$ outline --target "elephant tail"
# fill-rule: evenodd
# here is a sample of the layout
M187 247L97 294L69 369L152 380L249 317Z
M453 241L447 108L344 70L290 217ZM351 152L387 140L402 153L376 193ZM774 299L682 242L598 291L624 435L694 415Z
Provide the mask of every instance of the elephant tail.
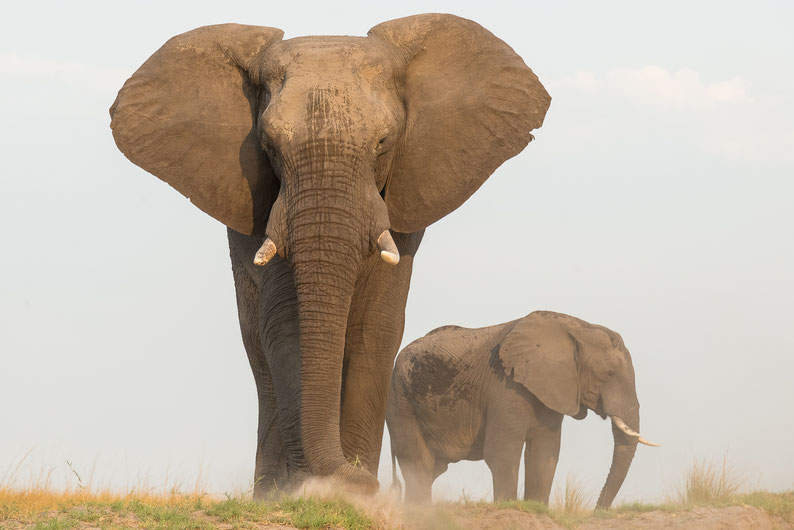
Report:
M397 500L401 500L402 496L402 487L401 483L397 474L396 465L396 458L393 445L391 447L392 473L392 477L393 481L390 490Z

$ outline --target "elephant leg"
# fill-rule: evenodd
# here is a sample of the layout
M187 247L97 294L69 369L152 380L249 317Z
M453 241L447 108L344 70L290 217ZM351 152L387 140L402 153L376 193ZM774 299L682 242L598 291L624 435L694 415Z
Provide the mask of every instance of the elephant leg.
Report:
M435 479L441 472L434 456L429 449L418 428L407 423L396 433L389 433L396 438L392 445L393 447L400 446L400 451L396 453L405 483L405 502L409 503L422 504L432 502L432 485Z
M253 498L263 498L271 489L284 487L288 479L286 455L281 441L276 398L271 374L265 358L259 331L258 315L259 311L259 293L255 283L233 250L231 254L237 299L239 320L243 342L255 380L258 398L258 424Z
M561 433L562 415L548 410L547 417L537 426L528 431L524 456L525 460L525 480L524 499L540 501L548 505L550 493L559 456Z
M286 453L280 435L280 424L271 375L265 364L261 369L256 380L259 403L257 441L253 495L254 499L265 499L273 490L283 490L289 486L289 476L287 465Z
M400 263L395 266L384 263L378 254L374 255L363 264L351 305L347 326L343 375L340 424L342 450L348 460L362 466L377 477L384 425L387 397L393 365L403 335L405 306L409 287L413 258L424 231L413 234L394 233L394 239L401 255Z
M276 258L266 267L259 268L253 265L253 257L262 240L229 230L230 251L237 295L238 309L243 339L257 387L259 398L259 423L254 498L262 498L273 489L289 490L309 474L300 439L300 357L296 295L291 270L285 261Z
M492 473L494 501L507 500L514 500L517 496L518 470L520 463L521 452L526 434L527 426L525 407L515 407L510 405L513 399L505 400L494 400L493 404L487 408L485 434L483 445L483 457Z

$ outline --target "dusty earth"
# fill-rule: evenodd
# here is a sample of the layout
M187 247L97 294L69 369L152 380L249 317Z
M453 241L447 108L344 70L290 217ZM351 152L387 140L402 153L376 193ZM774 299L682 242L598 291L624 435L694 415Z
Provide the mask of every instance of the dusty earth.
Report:
M623 517L597 521L591 521L579 527L584 529L635 528L647 529L656 528L699 529L707 530L718 529L785 529L794 528L791 524L758 508L750 506L733 506L720 508L708 507L697 508L684 512L667 513L660 511L654 511L641 514L634 514L631 518Z
M730 507L703 507L685 511L671 512L658 510L641 513L615 514L610 517L587 517L579 523L572 519L570 527L586 530L627 529L696 529L700 530L725 529L790 529L794 526L779 517L770 514L758 508L749 506L732 506ZM464 529L503 530L521 529L542 530L562 529L567 528L548 516L528 513L517 509L486 509L476 506L459 505L452 508L448 507L444 509L433 508L421 513L406 514L407 518L399 528L415 528L419 530L444 529L458 528Z
M642 529L665 528L710 530L711 529L786 529L794 527L779 517L773 516L758 508L747 506L733 506L722 508L705 507L694 509L690 511L674 512L653 511L644 513L617 515L611 518L591 519L580 524L575 524L575 528L591 530L620 529ZM495 529L503 530L512 529L534 529L545 530L566 528L548 517L530 514L516 510L502 510L466 519L464 515L454 517L455 523L462 528Z

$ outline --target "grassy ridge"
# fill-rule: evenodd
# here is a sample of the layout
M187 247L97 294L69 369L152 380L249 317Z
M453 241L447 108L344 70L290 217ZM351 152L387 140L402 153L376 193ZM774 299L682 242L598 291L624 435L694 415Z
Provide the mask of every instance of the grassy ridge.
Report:
M312 498L283 499L277 502L256 502L235 498L220 500L209 499L203 495L186 495L174 494L163 496L133 494L121 496L105 492L93 494L84 491L55 493L44 491L0 491L0 528L31 527L42 529L64 529L88 526L106 528L209 529L222 526L237 528L254 528L270 525L280 525L301 528L326 528L367 529L376 527L364 513L343 500L324 500Z
M483 520L508 513L529 514L533 517L547 518L564 527L573 528L596 521L633 519L649 512L682 513L701 507L754 506L794 524L794 490L780 493L760 491L739 494L742 482L724 460L721 467L697 462L687 471L673 498L662 504L628 503L606 511L591 511L592 504L576 481L567 479L563 490L555 493L551 506L531 501L513 501L494 503L465 500L455 503L439 503L429 507L405 507L397 517L384 516L378 502L342 499L337 493L282 498L272 502L257 502L229 496L223 500L212 498L200 492L184 494L174 491L155 494L140 492L121 494L105 491L93 492L79 481L79 488L59 492L37 485L17 490L7 484L0 484L0 527L54 529L95 527L106 528L156 528L161 529L260 528L278 525L299 528L343 528L356 530L374 528L441 528L448 529L476 527Z
M181 529L244 528L261 528L270 525L315 529L326 528L342 528L359 530L384 527L375 522L362 510L342 500L324 500L313 498L284 499L277 502L256 502L240 499L213 500L202 496L185 495L153 496L114 496L108 493L90 494L83 492L61 493L0 491L0 528L68 529L84 527ZM469 518L473 521L500 511L513 510L539 516L547 516L562 527L575 528L597 519L629 519L651 511L682 513L701 506L723 507L737 505L755 506L794 525L794 491L779 493L757 491L715 501L686 504L671 502L656 505L639 503L624 504L609 511L592 511L585 509L573 509L558 505L550 507L532 501L440 503L427 510L405 511L402 528L467 528L461 521Z

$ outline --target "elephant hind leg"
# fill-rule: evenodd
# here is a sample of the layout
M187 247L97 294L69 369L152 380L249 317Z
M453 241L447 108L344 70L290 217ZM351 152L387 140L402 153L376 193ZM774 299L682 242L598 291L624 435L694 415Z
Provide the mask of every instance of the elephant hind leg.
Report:
M391 421L389 425L389 431L392 438L392 450L398 461L405 483L405 502L419 504L432 502L432 484L439 473L435 458L424 440L412 415L407 415Z
M398 459L405 482L405 502L409 503L420 504L428 503L432 502L432 485L437 475L434 473L435 469L435 459L423 441L419 440L415 447L416 451L409 458L403 457Z
M434 480L440 473L439 465L436 458L429 448L421 430L413 408L409 402L406 391L402 384L404 380L399 376L395 376L391 386L391 394L388 404L388 426L393 456L397 458L405 483L405 501L411 503L430 503L432 499L432 485Z

